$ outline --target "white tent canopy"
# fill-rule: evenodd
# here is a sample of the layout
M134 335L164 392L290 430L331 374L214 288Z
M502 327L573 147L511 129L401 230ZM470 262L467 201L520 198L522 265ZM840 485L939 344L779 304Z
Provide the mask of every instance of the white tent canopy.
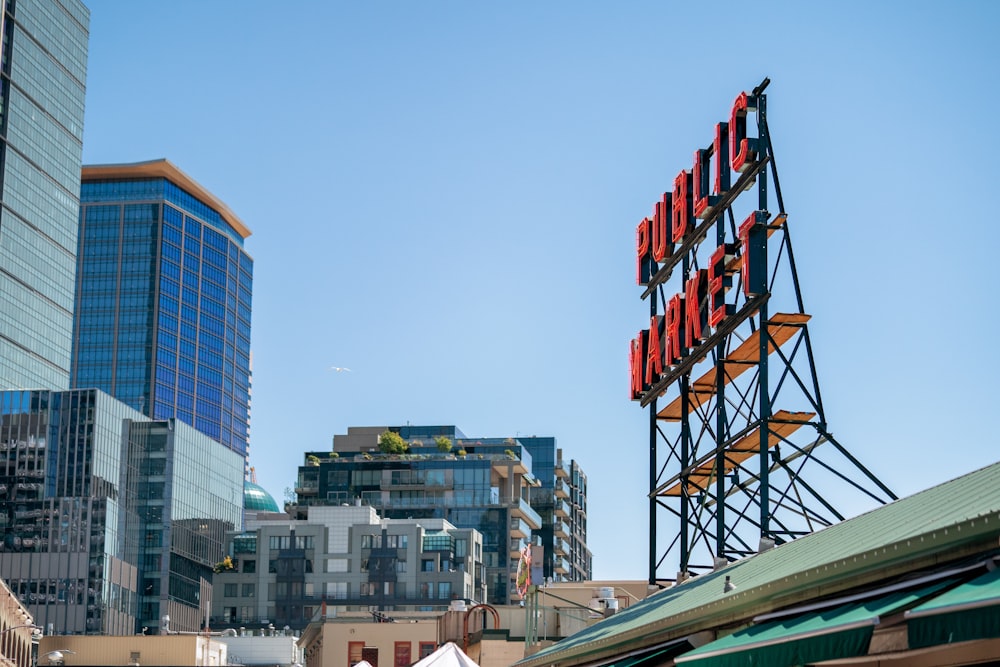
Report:
M478 667L480 666L467 655L453 642L448 642L441 646L436 651L415 663L412 667Z

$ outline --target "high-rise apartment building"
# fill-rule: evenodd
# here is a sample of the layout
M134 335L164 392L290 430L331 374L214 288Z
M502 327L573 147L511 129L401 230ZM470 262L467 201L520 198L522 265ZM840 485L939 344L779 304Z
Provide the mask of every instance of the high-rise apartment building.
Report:
M97 387L155 420L176 418L245 456L249 433L250 387L250 328L253 261L242 245L251 232L226 205L166 159L130 164L84 166L82 173L77 285L77 308L73 339L72 387Z
M334 453L312 452L300 469L296 490L300 506L360 504L374 507L382 517L397 519L441 518L460 528L475 528L483 534L483 583L489 604L509 604L519 599L517 577L521 555L530 544L543 546L543 574L556 582L583 579L590 577L590 553L586 545L586 479L577 465L575 496L570 488L574 480L569 466L564 464L553 438L468 438L454 426L402 426L398 427L350 427L347 434L334 436ZM410 448L407 454L380 453L379 435L386 430L397 433Z
M69 386L79 208L79 189L90 12L79 0L5 0L2 17L2 85L0 89L0 388L40 388L65 389Z
M63 391L0 390L0 569L0 576L28 609L37 624L53 634L132 634L145 625L155 629L163 615L170 615L177 630L198 630L206 612L213 567L223 557L225 535L242 525L243 457L176 419L153 421L98 390L83 389Z
M587 544L586 476L577 461L564 461L562 449L557 448L555 437L520 436L515 439L531 453L532 473L541 486L532 490L532 505L542 518L542 528L535 533L543 548L542 572L546 579L558 582L592 580L592 556Z

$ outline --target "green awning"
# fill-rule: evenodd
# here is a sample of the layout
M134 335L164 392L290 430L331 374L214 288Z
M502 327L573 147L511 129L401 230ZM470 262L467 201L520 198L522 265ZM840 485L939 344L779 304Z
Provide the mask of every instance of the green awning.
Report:
M669 651L671 649L663 649L650 654L640 655L634 656L617 661L609 667L633 667L650 662L655 658Z
M919 648L964 641L1000 637L1000 567L939 595L906 613L910 649Z
M690 649L691 645L686 637L655 647L652 651L648 650L631 654L603 667L650 667L664 662L682 651Z
M676 658L677 664L690 663L690 667L755 667L761 665L772 667L788 667L867 654L872 634L881 616L892 614L918 602L942 589L954 579L936 583L916 590L896 592L865 601L848 603L831 609L803 614L778 621L764 623L744 629L710 643Z

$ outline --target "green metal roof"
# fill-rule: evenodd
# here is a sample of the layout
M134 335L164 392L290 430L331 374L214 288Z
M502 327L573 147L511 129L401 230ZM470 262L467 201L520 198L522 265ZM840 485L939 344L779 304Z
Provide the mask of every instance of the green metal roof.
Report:
M748 621L753 616L901 575L920 567L957 558L995 546L1000 532L1000 462L756 555L666 589L517 663L519 667L580 664L612 658L621 652L725 625ZM723 589L725 576L729 576L737 588L727 594Z

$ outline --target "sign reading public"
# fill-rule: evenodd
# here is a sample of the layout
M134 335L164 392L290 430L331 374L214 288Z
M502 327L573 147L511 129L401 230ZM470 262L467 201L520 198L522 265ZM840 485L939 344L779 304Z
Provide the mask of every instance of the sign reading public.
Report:
M664 314L652 314L648 329L641 330L629 345L630 395L633 400L640 400L677 366L689 358L702 359L713 346L712 335L723 330L736 314L736 305L730 292L737 274L747 301L767 292L766 262L767 211L754 210L742 221L730 243L721 234L705 268L697 268L696 252L713 223L717 222L742 192L751 188L765 160L758 148L759 139L748 136L748 115L757 113L757 97L743 92L735 99L728 122L717 122L712 145L695 151L692 168L680 171L674 180L672 189L654 203L652 216L641 219L636 230L637 285L647 287L647 294L670 277L673 267L683 264L682 290L665 300Z

